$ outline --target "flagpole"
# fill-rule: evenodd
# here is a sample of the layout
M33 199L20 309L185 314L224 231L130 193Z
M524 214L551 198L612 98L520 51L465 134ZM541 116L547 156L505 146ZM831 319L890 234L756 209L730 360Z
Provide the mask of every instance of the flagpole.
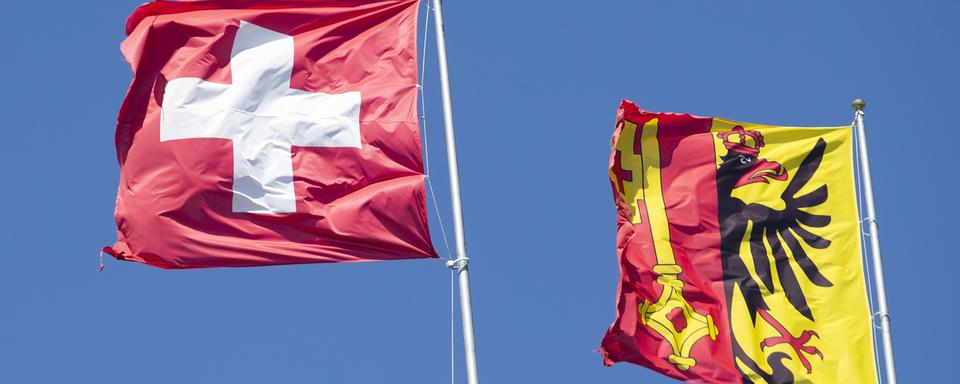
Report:
M886 383L895 384L896 380L890 323L890 319L887 305L882 263L880 249L878 224L874 201L872 181L866 141L866 135L863 121L865 102L857 98L852 105L855 110L855 128L859 144L858 149L861 166L862 177L864 178L864 192L868 217L866 219L869 225L869 233L874 274L874 280L877 292L878 315L884 353Z
M468 267L469 259L466 254L460 192L451 96L447 61L441 0L432 0L435 22L435 28L441 85L442 103L444 118L448 164L451 192L451 200L457 259L448 262L446 266L457 271L459 282L461 313L468 384L478 384L477 361L474 334Z

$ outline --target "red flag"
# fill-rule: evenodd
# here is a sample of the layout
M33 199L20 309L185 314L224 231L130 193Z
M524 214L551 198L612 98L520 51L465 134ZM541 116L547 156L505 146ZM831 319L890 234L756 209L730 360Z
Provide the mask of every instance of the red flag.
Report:
M416 111L417 82L416 41L417 2L413 0L385 1L263 1L223 1L155 2L138 7L127 22L127 37L120 47L135 75L119 113L115 139L121 170L116 211L118 242L106 251L119 259L141 262L163 268L191 268L404 259L436 257L427 229L422 160Z

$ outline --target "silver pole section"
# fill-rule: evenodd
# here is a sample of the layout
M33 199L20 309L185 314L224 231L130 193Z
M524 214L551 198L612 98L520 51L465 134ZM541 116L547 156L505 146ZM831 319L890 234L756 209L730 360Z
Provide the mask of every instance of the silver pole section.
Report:
M435 19L435 30L437 45L446 138L446 142L451 194L451 201L457 258L447 263L448 267L457 271L459 280L459 285L462 323L467 374L469 384L478 384L477 361L474 334L468 267L469 259L466 253L460 191L450 86L445 42L443 18L440 0L432 0Z
M862 99L857 99L852 104L855 110L855 127L859 145L858 150L860 159L862 176L864 180L864 191L868 217L866 219L869 224L869 233L874 274L874 280L877 291L878 312L876 314L879 318L884 355L886 383L896 384L896 378L890 326L890 319L887 305L879 239L878 225L875 207L871 174L863 119L865 103Z

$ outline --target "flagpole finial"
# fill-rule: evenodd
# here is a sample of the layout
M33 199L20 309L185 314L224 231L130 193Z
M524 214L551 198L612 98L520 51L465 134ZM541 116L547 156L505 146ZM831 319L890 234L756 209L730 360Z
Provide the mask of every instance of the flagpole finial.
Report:
M863 99L859 99L854 100L852 104L853 108L858 111L862 111L865 107L865 103Z

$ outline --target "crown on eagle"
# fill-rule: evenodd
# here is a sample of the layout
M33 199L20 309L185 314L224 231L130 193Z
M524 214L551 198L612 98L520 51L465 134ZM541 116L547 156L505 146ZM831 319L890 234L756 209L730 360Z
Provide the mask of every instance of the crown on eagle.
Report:
M749 154L755 156L759 154L760 148L764 147L763 135L759 132L754 130L746 130L741 126L738 125L729 131L717 133L717 137L724 140L724 146L729 150L745 154Z

